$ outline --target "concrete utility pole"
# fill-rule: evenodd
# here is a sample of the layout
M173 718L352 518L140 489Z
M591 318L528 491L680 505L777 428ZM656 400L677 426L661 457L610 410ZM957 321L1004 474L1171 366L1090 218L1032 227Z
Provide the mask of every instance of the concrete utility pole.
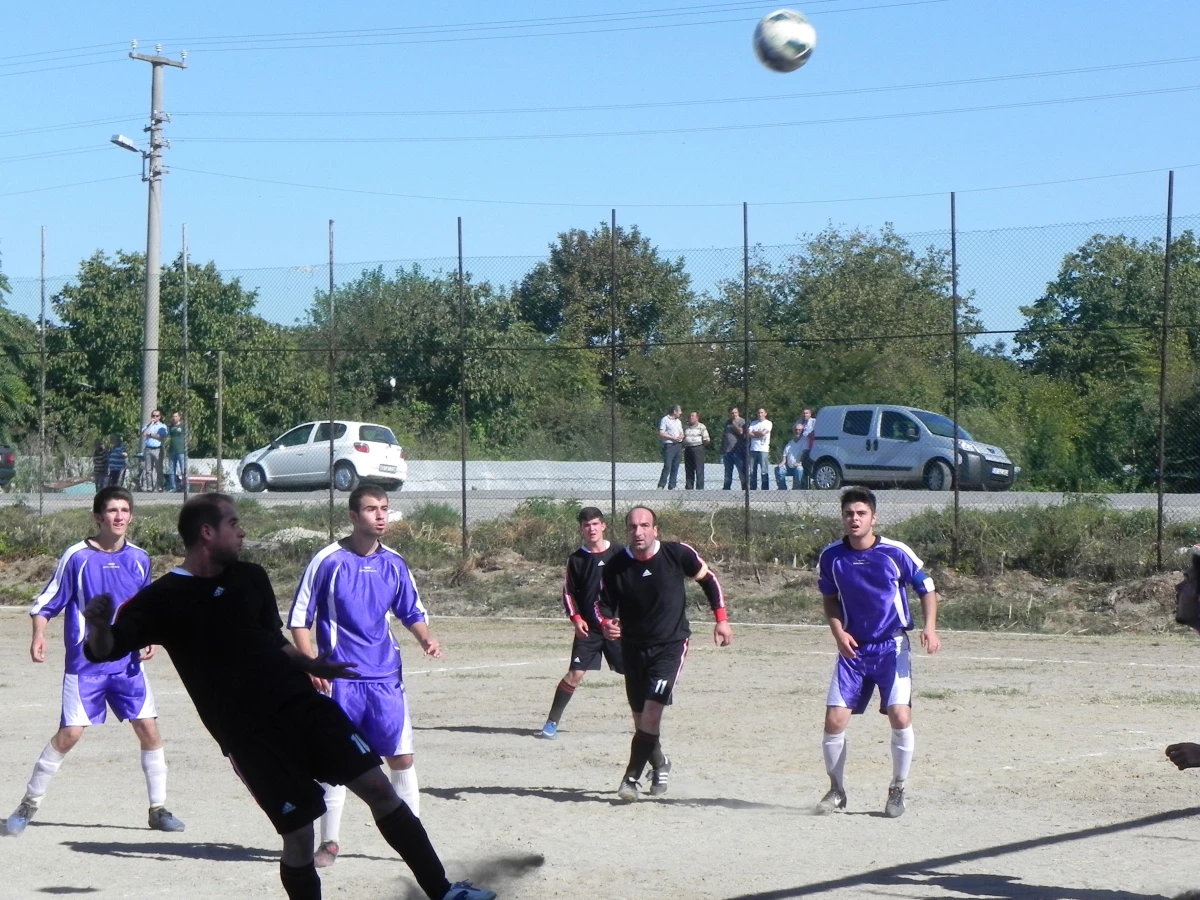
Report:
M134 48L129 54L130 58L150 63L152 67L152 81L150 125L144 130L150 134L149 151L143 154L146 167L142 179L148 183L146 274L141 418L139 428L150 422L150 414L158 403L161 243L161 206L162 176L167 170L163 167L162 152L169 145L163 135L163 124L170 120L163 108L164 66L186 68L186 52L179 61L161 56L161 45L156 46L156 55L137 54L135 41Z

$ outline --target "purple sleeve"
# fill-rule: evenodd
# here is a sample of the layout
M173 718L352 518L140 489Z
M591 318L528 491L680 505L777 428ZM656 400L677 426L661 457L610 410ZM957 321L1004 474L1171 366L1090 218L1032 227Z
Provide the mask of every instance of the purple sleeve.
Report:
M44 589L35 599L30 615L50 619L57 615L74 596L77 571L77 555L71 551L67 551L60 559L53 575Z
M818 567L818 587L822 596L838 596L839 592L832 571L832 555L827 547L820 555Z
M317 609L327 603L331 572L335 569L335 564L326 564L331 557L324 555L318 555L311 560L300 581L288 615L288 627L312 629Z
M428 616L422 604L414 581L410 571L403 560L396 560L396 565L398 580L397 592L392 604L391 609L396 618L407 628L411 628L415 624L428 621Z

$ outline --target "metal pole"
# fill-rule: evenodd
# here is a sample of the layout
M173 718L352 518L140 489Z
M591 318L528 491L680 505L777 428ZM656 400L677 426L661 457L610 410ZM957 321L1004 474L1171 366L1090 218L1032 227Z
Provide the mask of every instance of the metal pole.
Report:
M144 307L144 330L141 411L141 428L150 421L150 413L157 406L158 396L161 253L161 212L162 176L166 171L163 164L163 151L167 145L162 128L168 117L163 111L164 80L164 66L186 68L185 62L170 59L157 55L149 56L130 51L129 58L149 62L152 67L152 84L149 135L149 151L143 154L147 165L144 177L148 184L146 275Z
M749 235L748 228L748 203L744 202L743 207L743 392L743 420L747 423L750 413L750 299ZM746 560L749 561L751 556L750 533L750 472L748 442L744 429L743 437L744 449L742 464L743 468L744 520L744 541Z
M617 322L617 301L618 291L616 217L615 207L611 212L610 240L610 393L610 517L615 521L617 513Z
M223 444L223 438L224 364L224 350L217 350L217 473L217 490L221 493L224 489Z
M328 415L329 441L329 482L328 505L328 532L330 542L334 537L334 479L335 443L334 428L335 405L335 275L334 220L328 220L328 231L329 278L328 283Z
M1164 522L1164 483L1167 368L1168 350L1168 323L1170 300L1172 257L1173 196L1174 176L1173 169L1168 176L1166 234L1164 261L1164 281L1160 336L1160 360L1158 410L1157 470L1157 510L1156 565L1161 570L1163 562Z
M465 308L462 216L457 218L457 246L458 278L457 283L460 338L460 470L461 504L461 551L464 559L468 553L467 502L467 459L468 449L467 428L466 341L467 343Z
M959 390L959 306L956 215L956 193L951 191L950 200L952 320L952 411L954 437L952 460L953 498L953 516L951 536L951 565L957 565L959 549L960 488L958 475L959 463L958 440Z
M44 515L44 493L46 442L46 407L45 402L46 378L46 226L41 226L41 236L39 345L39 422L38 465L37 477L38 481L39 516Z
M191 425L189 397L190 386L189 379L189 306L188 283L189 272L187 228L186 222L182 227L182 340L183 348L182 371L182 410L184 434L184 453L181 490L185 503L189 496L189 442Z

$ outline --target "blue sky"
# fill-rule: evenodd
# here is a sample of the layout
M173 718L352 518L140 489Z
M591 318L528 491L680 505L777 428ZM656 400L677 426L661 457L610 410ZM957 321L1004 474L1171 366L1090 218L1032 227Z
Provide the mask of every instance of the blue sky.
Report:
M65 277L91 252L145 247L145 194L136 157L107 143L116 131L141 139L149 105L149 66L126 58L130 38L172 56L188 50L188 69L167 71L168 165L164 191L164 259L178 252L181 223L187 222L193 258L231 269L301 266L325 261L327 220L335 219L339 262L448 257L455 252L455 216L463 216L468 256L524 258L477 264L511 279L565 228L596 226L615 205L620 223L637 225L664 249L735 247L741 242L741 201L750 201L751 241L784 245L829 223L924 233L947 228L948 192L957 189L959 228L974 231L1162 215L1167 167L1177 171L1176 212L1199 213L1200 4L1178 0L1143 0L1139 3L1012 0L831 0L796 4L818 28L819 46L807 68L785 76L759 66L749 44L755 21L775 5L654 0L513 2L235 4L234 2L10 5L0 41L0 250L4 272L20 280L38 273L40 225L48 228L48 272ZM1016 284L1027 294L1052 274L1055 248L1045 271L1005 272L1006 255L1046 249L1045 234L1063 235L1065 251L1086 227L997 237L988 273L963 274L969 285ZM28 312L28 283L10 305ZM1158 223L1138 222L1137 233L1152 237Z

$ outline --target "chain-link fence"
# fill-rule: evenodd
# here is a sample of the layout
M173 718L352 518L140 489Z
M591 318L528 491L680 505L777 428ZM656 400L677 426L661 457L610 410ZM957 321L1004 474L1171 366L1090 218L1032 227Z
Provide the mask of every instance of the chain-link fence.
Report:
M1142 550L1152 565L1162 566L1165 528L1200 521L1200 262L1195 217L1164 216L980 232L831 227L793 243L666 251L616 214L593 228L563 232L541 257L487 257L461 244L444 258L233 271L177 258L163 270L158 402L168 427L176 413L184 431L163 435L161 478L139 422L145 261L139 255L93 256L68 278L11 279L0 402L16 461L6 501L49 512L89 505L94 483L117 479L145 489L246 491L268 504L329 504L330 531L345 518L332 497L362 479L394 487L393 507L446 507L470 550L474 525L549 498L596 506L617 515L635 503L700 512L750 558L791 560L779 526L802 529L837 516L837 487L858 482L879 486L885 522L940 516L948 522L951 558L969 552L966 515L1051 507L1087 494L1114 510L1154 517Z

